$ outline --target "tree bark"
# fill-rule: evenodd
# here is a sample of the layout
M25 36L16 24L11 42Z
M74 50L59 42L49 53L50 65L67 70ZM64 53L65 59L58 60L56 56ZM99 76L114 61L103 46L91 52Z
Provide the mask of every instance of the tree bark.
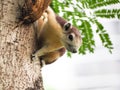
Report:
M0 90L44 90L43 87L43 83L40 68L40 62L38 61L31 61L31 59L30 57L32 53L35 49L36 45L35 40L35 32L33 28L32 24L27 26L25 25L21 25L16 28L13 28L17 26L18 18L20 15L19 5L23 5L24 4L24 0L0 0ZM41 0L43 4L40 5L44 5L46 2L51 0ZM47 4L44 8L48 6L49 3L47 3ZM42 12L44 11L42 10L41 10Z

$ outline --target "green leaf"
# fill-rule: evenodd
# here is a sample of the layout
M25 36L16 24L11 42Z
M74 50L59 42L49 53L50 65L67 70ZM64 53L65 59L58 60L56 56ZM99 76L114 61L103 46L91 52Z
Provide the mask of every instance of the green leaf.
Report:
M80 49L79 48L79 53L85 54L85 51L89 50L88 51L93 53L94 51L95 43L93 37L93 33L91 28L91 24L86 20L83 20L81 25L82 29L81 27L82 31L82 35L84 36L82 39L83 43Z
M71 58L72 56L71 57L71 52L67 51L67 56Z
M98 10L93 13L98 17L105 18L116 18L120 19L120 9L101 9L103 10Z
M113 49L112 45L113 45L111 41L107 32L105 31L107 30L103 30L105 29L100 27L103 27L101 23L100 25L100 21L99 23L96 19L95 22L97 26L97 31L96 31L99 35L100 38L102 42L104 47L108 48L110 53L111 53L112 49Z
M114 4L120 3L120 1L118 0L81 0L81 2L84 8L89 8L93 9L105 6L109 5Z

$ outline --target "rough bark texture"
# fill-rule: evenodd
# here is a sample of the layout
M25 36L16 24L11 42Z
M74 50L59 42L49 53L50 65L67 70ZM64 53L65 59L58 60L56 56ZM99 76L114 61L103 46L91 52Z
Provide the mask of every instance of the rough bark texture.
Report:
M25 0L0 0L0 90L43 90L43 86L40 68L40 63L41 62L37 61L32 62L30 57L35 48L35 32L32 25L26 26L23 25L18 27L14 29L17 25L18 19L19 14L20 16L19 5L23 5L24 1ZM43 0L44 3L47 0Z
M35 21L42 15L43 11L47 8L48 4L50 4L51 0L25 0L25 2L23 6L22 8L21 6L21 13L22 11L21 18L20 19L25 22L22 23L27 24L28 24Z

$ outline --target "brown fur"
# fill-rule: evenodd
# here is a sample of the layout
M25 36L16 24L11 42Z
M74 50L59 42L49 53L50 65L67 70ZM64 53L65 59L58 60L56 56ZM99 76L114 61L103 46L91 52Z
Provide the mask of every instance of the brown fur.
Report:
M43 14L44 18L45 16L45 22L44 20L40 18L37 22L37 28L38 32L37 30L38 36L37 34L39 46L38 48L40 49L34 54L33 54L36 58L36 59L40 60L37 58L41 57L40 58L45 61L45 64L49 64L55 61L61 56L64 54L66 49L71 50L69 51L74 52L72 51L78 49L79 46L80 48L81 40L80 34L79 32L76 28L72 26L67 32L64 30L64 26L67 22L67 21L60 17L56 15L55 14L51 8L49 6L48 8L44 13L47 13L47 15L45 14L45 15ZM73 41L71 41L68 39L68 35L70 35L71 34L75 36Z

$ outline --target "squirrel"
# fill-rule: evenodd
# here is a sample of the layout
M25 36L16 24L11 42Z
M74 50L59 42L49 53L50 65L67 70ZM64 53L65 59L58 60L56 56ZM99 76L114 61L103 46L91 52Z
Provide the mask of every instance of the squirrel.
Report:
M39 60L43 63L41 63L42 67L44 64L50 64L57 60L60 57L65 53L66 49L71 52L74 53L76 53L82 42L82 39L79 31L77 31L79 30L70 24L72 23L70 23L61 17L55 14L51 7L48 7L43 14L34 24L34 26L37 31L37 38L38 50L33 54L32 55L33 59L38 60Z

